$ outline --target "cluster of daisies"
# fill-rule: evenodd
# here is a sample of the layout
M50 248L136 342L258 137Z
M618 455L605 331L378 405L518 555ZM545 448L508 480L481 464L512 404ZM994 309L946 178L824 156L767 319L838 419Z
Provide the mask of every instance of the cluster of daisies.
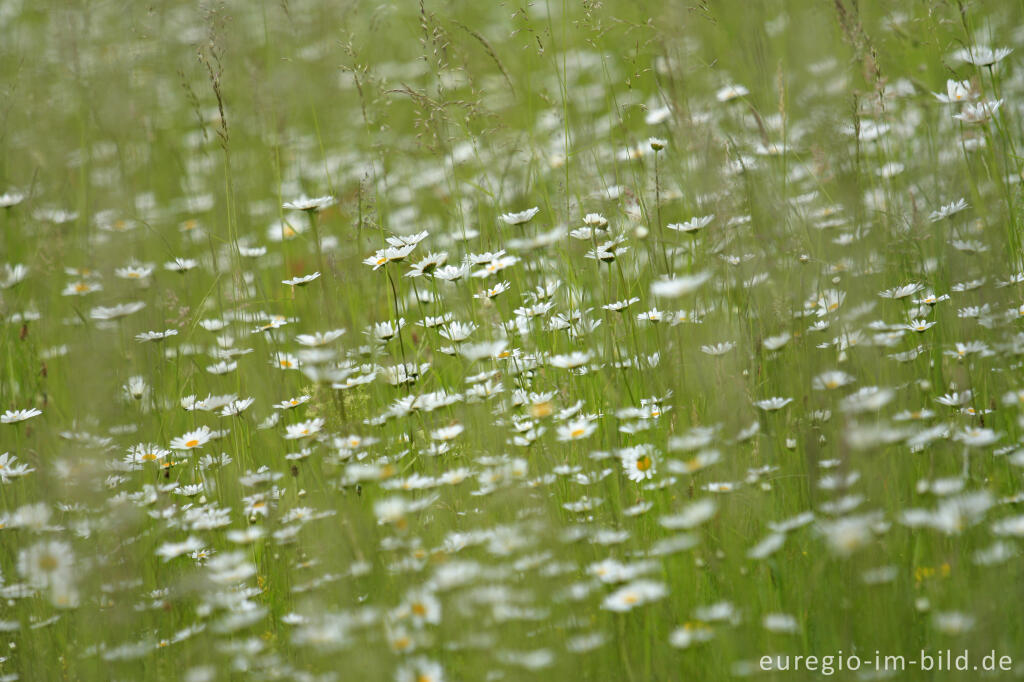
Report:
M448 222L417 206L437 185L436 160L371 167L377 191L397 195L379 224L365 224L346 198L301 195L301 172L287 171L277 219L254 201L252 227L224 239L202 197L182 203L195 209L124 218L109 210L86 216L58 208L59 193L12 189L0 196L10 232L32 239L32 225L88 224L97 249L127 243L122 262L54 266L29 259L0 267L7 361L0 439L0 595L9 603L0 627L18 659L17 638L60 627L81 643L65 655L106 664L162 659L165 650L186 652L188 680L218 679L227 673L310 679L302 657L368 654L353 666L385 664L395 680L441 681L462 661L505 671L565 671L599 650L618 657L628 613L649 614L657 647L685 650L728 638L734 629L799 638L814 616L785 601L764 610L730 596L730 584L693 595L691 587L718 566L750 584L772 580L766 565L810 551L836 562L863 556L859 578L869 586L913 579L911 564L893 563L906 533L961 538L969 564L981 572L1016 558L1024 533L1018 470L1024 466L1024 268L1012 205L1022 176L1015 157L990 166L991 145L1017 131L1010 94L1024 91L1011 49L974 46L948 55L956 77L928 92L902 78L860 103L854 126L831 121L834 152L868 167L858 197L840 204L834 176L811 164L810 133L821 121L760 113L746 85L719 81L687 108L651 95L624 148L609 119L585 136L600 171L579 163L545 110L530 131L552 143L527 173L496 174L501 155L484 144L451 150L442 164L500 201L450 187ZM937 588L909 599L938 632L969 633L979 619ZM123 357L108 393L50 388L77 385L74 372ZM795 78L807 95L846 81L838 62L822 61ZM584 87L592 53L571 54L567 91ZM147 248L151 223L177 251L161 262ZM559 186L567 164L577 191L564 202L539 189ZM722 146L722 153L700 158L690 129ZM952 187L934 174L966 176L983 166L990 175ZM595 119L606 102L599 96L578 105ZM742 658L729 662L737 676L755 669ZM365 164L335 184L369 177ZM938 137L956 142L936 151L927 141ZM111 624L85 634L77 623ZM771 186L759 205L750 193Z

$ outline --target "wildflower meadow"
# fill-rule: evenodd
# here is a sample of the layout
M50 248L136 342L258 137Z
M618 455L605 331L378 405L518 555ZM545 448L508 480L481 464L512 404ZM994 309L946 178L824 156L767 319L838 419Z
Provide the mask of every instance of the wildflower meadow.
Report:
M252 680L441 682L519 680L1017 679L1024 676L1024 258L1024 5L1015 1L750 0L461 2L8 0L0 14L0 680Z

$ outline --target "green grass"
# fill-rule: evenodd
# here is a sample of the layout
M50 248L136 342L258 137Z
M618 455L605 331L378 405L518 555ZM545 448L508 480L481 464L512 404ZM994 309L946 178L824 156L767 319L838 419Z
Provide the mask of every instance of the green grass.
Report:
M1022 389L1021 178L1020 49L988 68L957 58L963 47L1020 48L1021 4L799 2L639 3L230 3L202 9L174 3L10 3L0 11L0 191L21 195L0 213L0 411L38 408L43 414L0 427L0 447L32 470L0 483L0 675L8 679L427 679L663 680L818 677L818 672L762 672L764 655L859 655L865 680L876 652L916 660L921 650L1013 657L1011 676L1021 676L1022 412L1007 396ZM428 253L446 252L448 265L499 249L454 282L405 275ZM1003 101L988 121L965 124L951 117L970 105L940 103L948 79L969 82L970 101ZM124 459L136 444L162 448L202 425L225 434L132 467ZM394 237L430 233L408 256L375 270L363 263ZM182 408L183 397L255 399L239 416ZM653 600L616 613L606 599L633 580L650 581ZM477 328L459 345L419 322L445 314ZM748 554L781 522L800 518L767 557ZM709 276L678 297L655 295L662 279ZM114 320L98 319L97 306L144 302L144 308ZM404 317L406 326L384 343L373 340L372 325ZM614 558L635 575L598 580L594 565ZM284 208L302 196L335 198L318 213ZM313 350L295 337L336 329L346 333ZM822 391L813 382L830 369L844 372L850 383ZM607 218L606 229L570 236L592 212ZM196 546L166 562L157 551L192 538ZM402 362L417 366L414 382L387 382ZM621 235L613 262L586 256ZM627 465L646 455L648 480L631 481ZM714 216L699 232L668 229L698 216ZM537 206L533 219L511 226L500 216ZM118 277L116 268L151 263L146 277ZM916 282L925 288L897 299L879 293ZM932 213L963 197L967 207L933 221ZM131 376L147 384L141 399L124 393ZM465 429L443 444L431 434L456 424ZM888 394L875 404L854 395L873 386ZM138 333L176 330L162 341L137 342ZM287 440L287 429L312 420L307 437ZM178 257L197 264L182 274L164 268ZM316 271L321 277L301 287L281 283ZM560 367L573 352L587 354L580 369ZM792 399L777 411L756 406L771 397ZM894 679L933 679L911 665ZM930 305L911 302L929 292L950 297ZM299 395L310 399L292 410L273 407ZM764 627L769 615L787 614L786 627ZM913 318L935 323L922 333L907 328ZM509 289L490 299L480 293L505 281ZM713 515L687 521L709 499ZM621 313L601 306L637 298ZM101 289L67 296L76 283Z

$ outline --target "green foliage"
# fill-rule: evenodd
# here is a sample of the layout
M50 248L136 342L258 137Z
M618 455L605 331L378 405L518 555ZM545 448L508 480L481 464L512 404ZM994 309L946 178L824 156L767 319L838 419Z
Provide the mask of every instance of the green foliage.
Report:
M1020 230L1020 53L985 53L1021 42L1019 3L746 2L342 3L40 3L0 6L0 368L0 598L0 675L3 679L680 680L761 676L764 654L917 656L922 649L1021 654L1020 574L1024 280ZM910 667L898 679L932 679Z

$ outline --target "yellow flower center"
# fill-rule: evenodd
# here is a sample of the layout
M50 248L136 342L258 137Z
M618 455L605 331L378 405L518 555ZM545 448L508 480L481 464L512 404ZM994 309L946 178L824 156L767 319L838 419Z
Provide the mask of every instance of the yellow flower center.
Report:
M645 455L637 459L636 464L636 468L640 471L646 471L650 469L652 465L652 461L650 457Z
M543 418L551 415L553 411L553 407L551 403L547 401L541 403L537 403L530 406L529 411L531 416L535 418Z
M157 459L157 458L156 454L152 453L146 453L140 458L144 461L153 461Z
M195 439L186 442L185 445L186 448L190 448L195 447L199 445L199 440Z

